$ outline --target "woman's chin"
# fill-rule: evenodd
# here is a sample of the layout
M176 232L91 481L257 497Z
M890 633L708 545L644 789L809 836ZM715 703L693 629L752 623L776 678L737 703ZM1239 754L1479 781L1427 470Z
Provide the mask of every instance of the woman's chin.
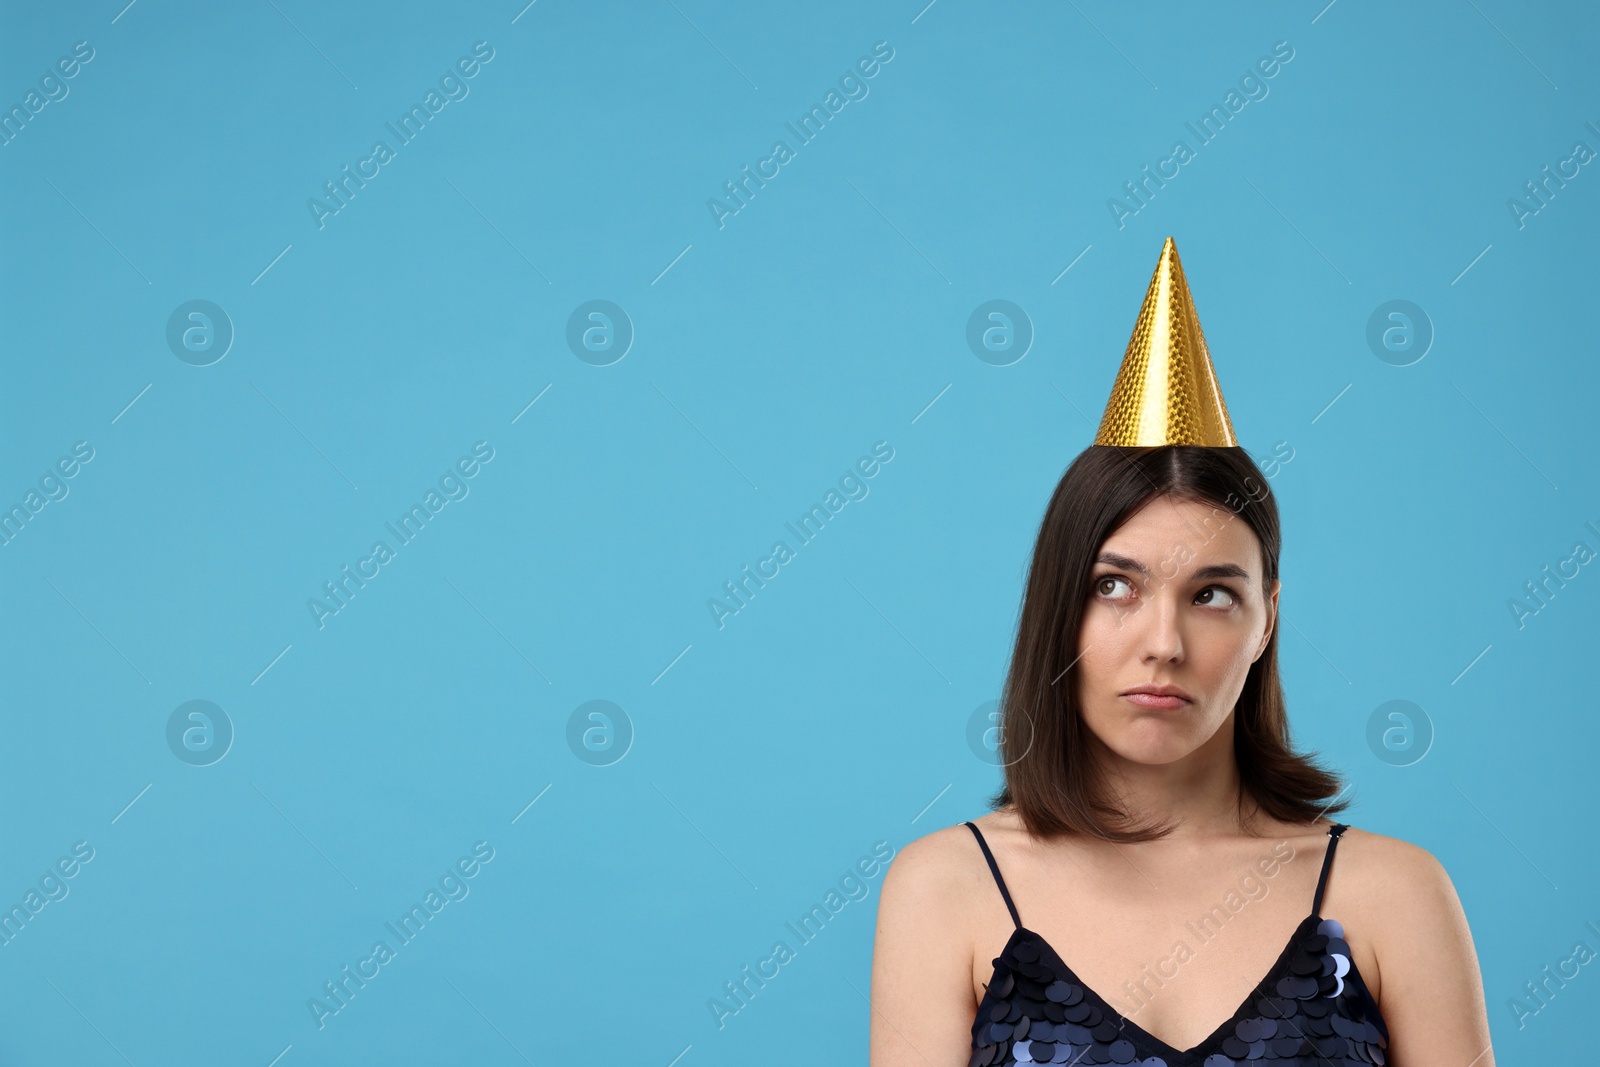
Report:
M1206 739L1194 736L1191 730L1174 728L1172 723L1158 722L1137 724L1124 731L1106 746L1115 754L1127 762L1151 766L1163 766L1173 764L1194 754L1203 744Z

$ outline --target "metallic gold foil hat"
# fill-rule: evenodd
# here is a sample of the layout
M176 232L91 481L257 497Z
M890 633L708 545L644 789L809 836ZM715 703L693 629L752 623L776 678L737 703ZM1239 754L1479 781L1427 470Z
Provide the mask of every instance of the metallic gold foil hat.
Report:
M1129 344L1118 372L1094 444L1120 446L1155 446L1181 444L1221 447L1238 446L1173 239L1168 236L1150 282Z

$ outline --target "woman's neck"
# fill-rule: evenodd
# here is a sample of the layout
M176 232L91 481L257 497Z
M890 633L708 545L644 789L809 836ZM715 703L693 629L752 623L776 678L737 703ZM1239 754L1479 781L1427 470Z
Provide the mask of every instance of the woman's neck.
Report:
M1173 824L1173 830L1165 840L1203 840L1261 833L1264 820L1258 804L1248 795L1241 797L1242 784L1232 744L1232 721L1231 716L1210 740L1182 759L1165 765L1142 764L1125 759L1097 741L1092 744L1100 761L1101 778L1111 801L1128 813L1134 824Z

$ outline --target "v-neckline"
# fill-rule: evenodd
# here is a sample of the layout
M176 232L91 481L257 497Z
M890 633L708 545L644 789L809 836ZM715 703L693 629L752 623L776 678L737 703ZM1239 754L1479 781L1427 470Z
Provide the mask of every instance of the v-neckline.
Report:
M1080 978L1043 935L1019 924L1002 950L1002 956L1014 951L1016 942L1025 936L1030 938L1048 953L1060 975L1083 989L1085 998L1090 999L1104 1013L1121 1021L1122 1026L1131 1029L1174 1067L1189 1061L1197 1053L1203 1051L1237 1023L1241 1012L1246 1009L1285 964L1309 926L1324 920L1314 911L1301 920L1268 970L1250 989L1241 1003L1201 1041L1187 1049L1177 1049L1150 1033L1109 1003L1095 990ZM1354 972L1353 959L1349 967Z

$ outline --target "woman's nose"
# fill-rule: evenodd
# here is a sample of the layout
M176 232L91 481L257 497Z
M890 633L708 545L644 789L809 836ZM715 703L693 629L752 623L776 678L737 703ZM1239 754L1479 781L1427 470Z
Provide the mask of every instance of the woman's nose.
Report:
M1181 660L1183 653L1183 636L1181 630L1179 606L1173 598L1157 597L1143 604L1143 610L1137 612L1133 618L1140 629L1141 653L1144 661L1175 662Z

